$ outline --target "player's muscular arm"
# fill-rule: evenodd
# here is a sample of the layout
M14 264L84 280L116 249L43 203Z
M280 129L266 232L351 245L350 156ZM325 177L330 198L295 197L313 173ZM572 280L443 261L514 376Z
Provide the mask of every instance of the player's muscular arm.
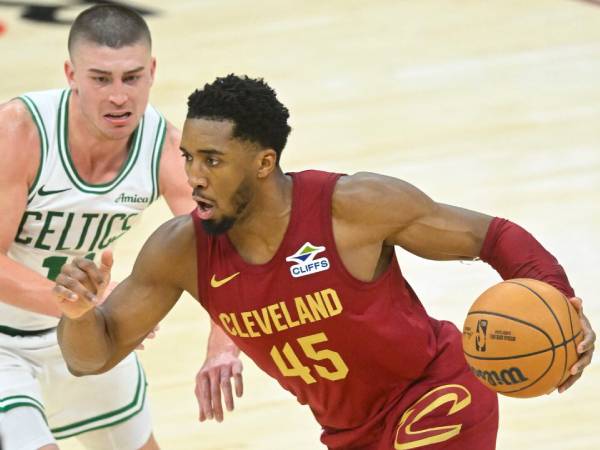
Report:
M352 176L341 178L334 195L334 220L346 224L346 229L353 230L354 239L364 244L388 246L398 245L419 256L430 259L442 260L470 259L478 257L490 222L492 217L481 213L435 202L422 192L410 184L394 178L370 173L359 173Z
M410 213L400 227L391 229L385 243L400 246L416 255L433 260L451 260L472 259L478 257L490 223L493 217L474 211L450 205L435 202L413 186L406 183L405 189L406 199L403 203L405 207ZM402 207L399 203L396 207Z
M240 397L243 392L242 369L242 363L239 357L239 350L223 330L211 321L211 327L208 342L206 358L196 377L196 388L195 393L198 400L200 411L199 415L200 421L214 418L219 421L223 420L223 414L222 399L228 411L234 410L233 391L230 378L234 379L236 396ZM169 123L160 163L159 178L160 191L174 215L187 214L197 206L192 197L192 189L188 183L180 147L181 133Z
M187 214L197 206L192 197L192 190L187 181L187 177L185 173L184 164L180 149L181 134L179 130L169 123L167 129L167 133L161 157L159 169L159 188L173 214L178 215Z
M0 152L2 159L0 166L0 235L0 300L15 306L35 312L60 317L60 312L53 300L51 293L53 283L34 271L14 261L7 256L8 250L16 236L21 219L27 204L28 191L34 180L40 163L40 142L37 129L25 105L19 99L0 105Z
M337 245L343 260L352 274L366 280L372 279L373 267L380 263L387 246L398 245L422 257L439 260L470 259L481 256L505 278L529 277L549 282L571 298L573 293L562 267L529 233L514 224L476 212L435 202L412 185L393 178L367 173L360 173L349 177L341 178L334 192L333 204L334 232ZM583 370L591 362L596 336L581 308L581 299L570 298L580 316L584 339L578 346L579 360L571 369L571 376L559 389L560 393L568 388L580 377Z
M54 290L57 296L57 302L64 313L59 324L58 337L62 352L70 371L78 376L104 372L113 367L136 347L174 305L184 289L196 296L196 272L188 269L195 266L195 244L192 220L188 215L173 219L160 227L148 240L140 252L131 274L113 290L101 306L96 306L97 287L102 285L106 267L97 268L93 262L82 259L77 259L63 267Z

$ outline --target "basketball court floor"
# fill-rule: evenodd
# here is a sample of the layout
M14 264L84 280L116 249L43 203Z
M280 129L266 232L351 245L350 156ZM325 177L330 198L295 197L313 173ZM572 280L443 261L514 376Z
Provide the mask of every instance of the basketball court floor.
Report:
M149 18L159 68L151 100L178 127L184 122L187 95L215 77L233 72L265 77L291 111L292 133L281 164L287 171L316 168L352 173L363 170L385 173L412 182L436 200L508 218L530 230L563 263L595 329L600 329L600 299L597 287L600 255L600 6L594 1L558 0L377 0L281 1L202 0L140 1L136 4L160 13ZM147 372L156 435L164 450L310 450L324 448L318 441L319 429L308 411L245 358L245 394L223 423L198 423L193 378L203 361L208 327L207 314L186 295L164 321L158 337L139 353ZM502 398L498 450L592 450L600 448L600 366L598 355L581 380L568 392L524 400ZM66 56L67 25L23 20L21 4L48 5L52 1L0 2L0 21L4 24L0 40L0 98L7 99L26 91L65 86L61 66ZM398 250L401 267L432 317L452 319L459 327L476 296L500 278L483 263L431 262ZM115 278L124 278L145 237L170 215L160 202L147 211L138 231L125 237L117 248ZM59 0L49 17L59 22L71 20L84 6ZM80 450L77 441L62 441L61 449Z

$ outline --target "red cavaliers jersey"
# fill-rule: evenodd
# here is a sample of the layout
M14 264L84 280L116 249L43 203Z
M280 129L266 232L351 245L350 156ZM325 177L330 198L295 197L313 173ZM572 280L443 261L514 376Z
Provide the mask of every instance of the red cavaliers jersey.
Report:
M429 318L417 297L402 275L395 255L384 273L374 282L363 282L356 279L346 270L337 252L333 236L331 211L332 194L339 174L308 171L293 174L293 196L290 223L279 248L271 260L263 265L247 265L236 251L226 234L211 237L202 229L201 220L194 214L198 252L198 284L200 301L215 322L221 325L244 353L295 396L300 403L309 405L317 420L325 429L323 440L326 444L363 441L372 438L385 414L399 400L410 385L428 376L428 367L438 353L441 340L448 342L448 335L460 346L460 334L456 328ZM443 368L444 375L465 362L460 352L454 368Z

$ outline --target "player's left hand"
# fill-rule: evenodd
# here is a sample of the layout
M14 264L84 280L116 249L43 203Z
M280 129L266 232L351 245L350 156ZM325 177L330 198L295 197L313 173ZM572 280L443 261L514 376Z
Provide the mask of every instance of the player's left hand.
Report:
M195 393L199 407L199 420L202 422L208 419L216 419L218 423L222 421L224 416L222 404L222 396L228 411L232 411L234 407L231 379L234 378L236 396L240 398L243 394L242 363L238 356L234 353L229 351L225 351L212 356L208 356L203 365L196 376L196 382Z
M113 263L113 255L111 250L102 252L100 266L86 258L76 257L70 262L63 265L59 274L56 279L56 283L52 291L63 315L71 319L77 319L103 303L106 299L106 291L110 291L115 286L110 287L111 270Z
M596 335L588 319L583 313L582 300L576 297L568 299L577 311L580 319L583 335L583 339L577 347L577 351L580 355L578 361L571 367L570 372L571 375L558 388L558 392L561 393L571 387L581 376L585 367L589 365L592 359L596 337Z

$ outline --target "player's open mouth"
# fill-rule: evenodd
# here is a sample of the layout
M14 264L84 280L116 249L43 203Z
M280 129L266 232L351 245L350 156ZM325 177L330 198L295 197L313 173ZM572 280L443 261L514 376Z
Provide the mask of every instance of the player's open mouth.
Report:
M205 201L196 199L196 202L198 206L198 213L200 217L202 220L206 220L210 219L213 215L214 207L214 205Z
M131 117L132 113L130 112L124 112L122 113L109 113L104 115L105 120L106 119L112 123L117 125L125 123Z
M208 210L213 208L213 205L203 201L197 201L197 203L200 209L204 211L208 211Z

